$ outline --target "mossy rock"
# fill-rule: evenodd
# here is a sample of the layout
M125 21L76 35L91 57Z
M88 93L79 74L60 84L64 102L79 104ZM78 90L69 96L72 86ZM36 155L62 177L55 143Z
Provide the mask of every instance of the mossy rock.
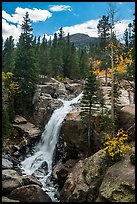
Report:
M88 159L85 165L85 167L83 173L83 174L88 185L90 185L92 182L97 181L97 177L99 179L101 178L99 177L105 173L108 166L106 158L106 155L104 151L102 150L99 151L90 157Z
M106 200L109 202L134 202L135 200L135 169L134 165L130 163L129 157L125 157L124 159L116 163L110 167L108 169L104 177L101 185L99 189L99 196L97 200Z

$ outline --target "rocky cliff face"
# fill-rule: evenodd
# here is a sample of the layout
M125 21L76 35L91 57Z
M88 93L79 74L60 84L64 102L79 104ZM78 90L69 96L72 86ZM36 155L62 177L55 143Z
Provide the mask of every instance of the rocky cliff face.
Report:
M41 124L45 125L48 121L52 113L56 108L61 106L62 102L57 99L59 98L68 100L73 98L77 96L82 90L82 85L81 83L71 82L66 82L64 83L60 82L53 78L45 78L42 85L37 85L37 88L34 97L33 102L35 107L35 111L34 116L36 125L37 124Z

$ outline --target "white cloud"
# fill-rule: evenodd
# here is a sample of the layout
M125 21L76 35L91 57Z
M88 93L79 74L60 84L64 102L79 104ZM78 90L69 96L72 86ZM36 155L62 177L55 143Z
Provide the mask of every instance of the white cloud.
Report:
M31 20L31 21L35 22L40 21L44 21L52 16L52 14L46 10L37 9L33 8L34 9L23 8L17 7L15 11L15 14L10 15L4 11L2 13L2 17L5 19L2 19L2 34L4 39L5 39L9 36L12 35L15 40L18 40L19 36L20 36L21 30L20 24L22 24L23 17L27 11L29 12L29 16ZM94 20L90 20L85 22L81 24L77 24L72 26L65 26L64 25L63 30L66 36L69 32L69 34L82 33L89 35L91 37L98 37L98 32L97 27L98 21L101 19L98 19ZM121 22L117 22L115 25L116 34L120 39L128 25L131 21L129 20L122 20ZM46 38L49 39L50 37L53 38L53 35L46 35ZM66 6L64 5L59 5L62 6ZM17 23L14 25L12 24ZM66 7L61 7L64 8ZM59 31L54 31L57 32Z
M2 17L8 21L13 23L17 23L22 24L23 18L25 15L27 11L29 14L29 18L30 18L32 22L42 21L46 21L46 19L51 17L53 15L47 10L45 10L33 8L34 9L25 8L17 7L15 10L15 14L9 15L11 14L8 14L4 11L2 11Z
M67 5L50 5L50 10L56 12L64 11L65 10L72 11L71 7Z
M98 31L97 27L98 21L101 19L97 19L95 20L91 20L84 22L84 23L71 26L67 27L68 26L64 27L63 28L65 34L66 36L69 32L69 34L82 33L89 35L91 37L98 37ZM128 26L128 24L132 21L128 20L122 20L121 22L117 22L115 25L115 29L117 37L118 37L122 36L125 30Z
M128 28L128 24L132 22L129 20L121 20L121 21L116 23L115 25L115 29L117 37L121 38L119 37L123 36L124 31L125 33L126 28Z
M46 19L51 17L53 15L47 10L38 9L34 8L32 9L17 7L15 10L15 14L11 14L11 15L7 13L3 10L2 13L2 33L3 39L5 39L9 36L12 35L15 40L16 41L17 41L20 35L21 31L21 25L23 21L23 17L24 17L27 11L28 11L29 15L29 17L31 20L31 22L46 21ZM16 25L12 25L14 24L18 24ZM10 24L11 22L12 24Z
M16 26L12 24L6 23L8 22L4 19L2 19L2 34L4 41L7 37L12 36L14 36L12 37L16 40L14 41L17 41L20 35L21 31L21 27L19 26L20 25Z
M82 33L89 35L91 37L98 37L97 28L97 26L99 19L95 20L90 20L85 22L81 24L77 24L73 26L65 27L63 27L63 29L66 36L69 32L69 34Z

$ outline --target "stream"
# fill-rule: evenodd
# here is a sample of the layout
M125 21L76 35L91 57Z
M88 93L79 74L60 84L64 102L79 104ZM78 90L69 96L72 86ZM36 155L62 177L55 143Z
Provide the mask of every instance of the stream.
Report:
M69 101L64 100L60 99L58 100L62 101L63 105L59 108L55 110L54 111L45 127L45 129L41 136L41 138L39 142L35 147L34 149L34 153L31 155L26 155L26 158L21 162L20 167L22 171L23 175L34 175L41 182L43 186L42 189L49 195L53 202L59 202L59 198L57 198L56 193L57 193L57 189L54 185L52 181L50 180L50 176L52 172L52 169L53 157L56 145L58 141L60 130L62 123L66 116L74 107L80 100L82 97L82 93L80 93L77 97Z

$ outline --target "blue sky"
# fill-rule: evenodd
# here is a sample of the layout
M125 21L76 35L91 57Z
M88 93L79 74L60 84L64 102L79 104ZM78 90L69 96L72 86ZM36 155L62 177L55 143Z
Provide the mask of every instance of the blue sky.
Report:
M32 24L34 36L38 37L39 36L43 36L45 33L48 40L51 35L52 37L55 32L58 32L59 28L62 26L66 36L69 32L70 34L79 33L83 33L87 34L92 37L98 37L97 30L97 25L99 20L103 15L107 15L107 13L109 6L109 2L2 2L2 34L4 39L13 34L14 40L18 40L21 30L20 26L22 23L23 17L28 10ZM128 23L132 22L134 18L133 13L135 13L135 2L110 2L114 4L117 10L117 15L118 21L115 26L117 36L121 37L123 32L127 27Z

